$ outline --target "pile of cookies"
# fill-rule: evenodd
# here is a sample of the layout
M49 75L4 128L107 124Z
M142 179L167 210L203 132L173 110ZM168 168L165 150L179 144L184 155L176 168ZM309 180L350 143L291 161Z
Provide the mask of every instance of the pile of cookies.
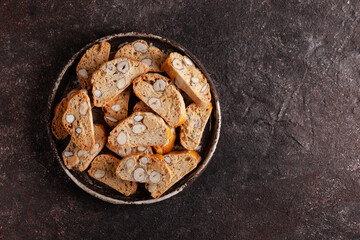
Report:
M62 153L62 157L67 168L77 171L87 171L90 176L127 196L136 193L139 184L144 184L153 198L158 198L177 182L196 167L201 159L197 152L203 133L204 129L212 111L210 88L206 78L188 57L175 52L170 53L167 57L161 50L154 46L150 46L144 40L138 40L121 47L115 54L114 59L109 60L111 45L107 42L102 42L89 48L79 61L76 69L76 73L82 89L73 89L56 105L51 128L55 137L60 140L66 139L69 134L71 138ZM102 110L104 119L103 124L94 123L93 115L96 109ZM129 99L132 91L139 100L131 111L129 107ZM185 150L181 151L174 151L174 143L178 136L180 143ZM105 147L114 154L99 154ZM186 106L184 97L189 97L193 101Z

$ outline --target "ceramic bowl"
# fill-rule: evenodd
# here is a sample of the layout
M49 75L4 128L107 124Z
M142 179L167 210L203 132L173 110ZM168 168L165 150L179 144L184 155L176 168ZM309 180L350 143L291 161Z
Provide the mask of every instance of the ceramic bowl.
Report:
M49 139L54 153L60 165L73 182L85 191L93 196L105 201L115 204L149 204L162 201L171 197L182 191L200 175L209 163L213 155L216 148L220 133L221 120L219 100L215 88L213 80L199 60L190 52L178 43L156 35L131 32L129 33L122 33L106 36L88 44L78 51L67 63L56 80L48 101L48 125ZM81 57L90 46L103 41L108 41L112 46L111 51L113 55L123 44L129 43L138 39L142 39L159 48L166 54L175 51L188 56L202 72L206 77L211 88L213 110L205 129L201 143L201 147L198 151L202 159L197 167L174 185L158 199L153 199L144 187L140 187L135 194L127 197L109 187L102 183L97 181L89 176L87 171L81 172L67 169L63 162L61 154L70 140L69 136L64 140L57 140L51 132L51 121L53 117L54 107L71 89L80 86L76 76L75 68ZM103 153L109 152L105 147Z

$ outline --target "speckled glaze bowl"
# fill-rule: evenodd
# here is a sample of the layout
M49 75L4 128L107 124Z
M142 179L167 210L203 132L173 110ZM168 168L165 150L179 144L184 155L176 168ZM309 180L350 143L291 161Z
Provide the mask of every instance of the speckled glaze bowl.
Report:
M187 187L202 173L209 162L216 148L220 133L221 120L219 100L212 79L198 59L186 49L177 43L156 35L131 32L129 33L123 33L107 36L88 44L80 50L70 59L61 72L55 83L48 102L48 130L50 143L59 163L66 173L79 187L93 196L105 201L115 204L147 204L159 202L169 198L177 194ZM164 51L166 54L175 51L188 56L193 61L206 77L211 87L213 110L205 129L201 143L201 149L198 151L202 159L197 167L174 185L158 199L153 199L143 186L140 184L138 191L133 195L127 197L109 187L104 184L93 179L88 175L87 171L80 172L67 169L63 162L61 155L69 141L69 136L64 140L57 140L53 135L51 131L51 123L55 105L72 89L79 86L75 71L77 63L88 48L97 43L104 41L108 41L112 45L111 52L113 53L117 51L120 46L139 39L142 39ZM105 147L101 153L111 153ZM102 121L96 118L95 113L94 116L95 121ZM132 99L130 97L130 107Z

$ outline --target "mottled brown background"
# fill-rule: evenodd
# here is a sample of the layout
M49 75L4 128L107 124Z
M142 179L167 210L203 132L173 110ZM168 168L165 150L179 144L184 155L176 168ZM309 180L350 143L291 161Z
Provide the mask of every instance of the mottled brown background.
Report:
M338 0L324 1L311 0L285 1L275 0L221 1L131 1L0 1L0 239L168 239L360 239L360 159L359 136L360 105L359 101L360 41L360 2L355 0L343 1ZM102 36L127 31L149 32L175 40L186 47L200 59L214 79L221 101L223 124L219 146L209 166L200 178L181 194L161 203L145 206L117 206L101 201L80 190L62 171L49 145L46 127L47 101L55 80L68 59L84 45Z

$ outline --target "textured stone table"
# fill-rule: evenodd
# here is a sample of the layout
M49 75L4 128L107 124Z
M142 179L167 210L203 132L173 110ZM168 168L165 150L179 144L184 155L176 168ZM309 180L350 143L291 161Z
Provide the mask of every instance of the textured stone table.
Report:
M132 239L360 239L360 127L359 79L360 61L360 2L353 0L314 1L310 0L288 1L253 0L245 1L154 1L146 4L142 1L0 1L0 239ZM100 201L81 190L69 179L60 167L48 142L46 119L47 100L56 78L63 66L75 52L89 42L106 35L127 31L149 32L170 38L185 46L199 58L214 78L221 100L223 124L219 146L209 166L200 178L182 193L164 202L146 206L119 206Z

